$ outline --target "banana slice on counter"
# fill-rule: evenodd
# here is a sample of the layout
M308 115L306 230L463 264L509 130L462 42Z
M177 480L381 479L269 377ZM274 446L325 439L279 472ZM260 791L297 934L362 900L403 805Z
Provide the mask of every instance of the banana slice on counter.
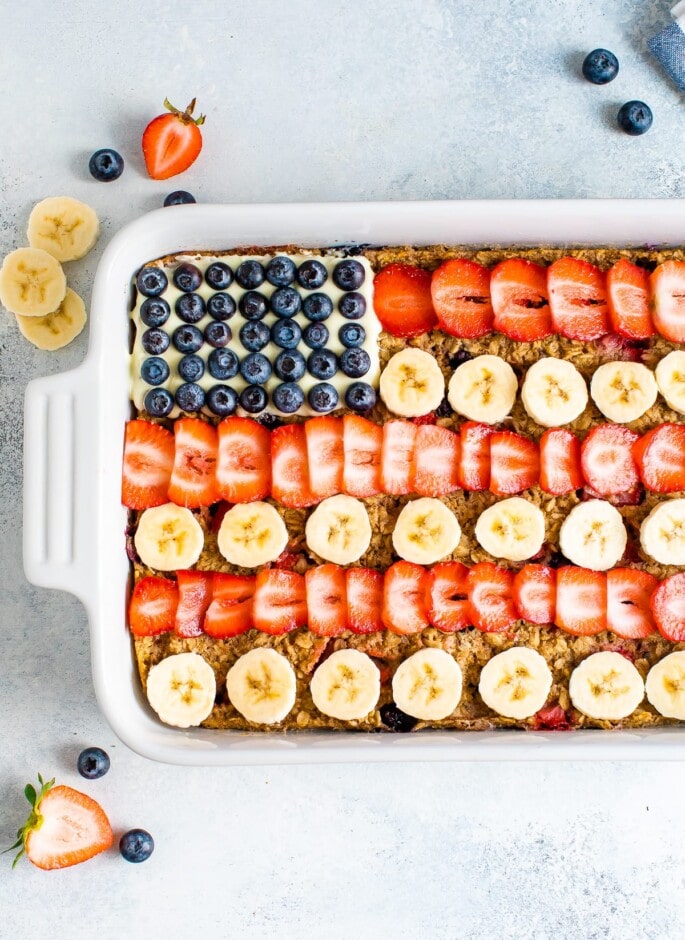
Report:
M412 347L408 347L392 356L381 375L379 388L381 397L389 411L397 415L408 417L415 417L429 413L438 407L443 400L445 392L445 380L435 358L425 351Z
M588 394L585 380L572 363L553 357L545 357L534 363L527 371L521 390L522 403L528 415L542 427L557 427L570 423L582 414L588 402Z
M146 509L141 515L134 538L135 547L144 565L157 570L166 571L190 568L197 562L203 549L204 537L202 529L197 519L189 509L169 503L157 507Z
M685 651L675 651L658 662L650 669L645 682L645 689L648 701L663 717L685 720Z
M595 370L590 385L590 393L593 400L604 416L615 423L629 423L641 417L656 401L658 389L654 373L643 364L621 361L604 363Z
M521 497L510 497L494 504L480 514L475 527L475 537L483 549L495 557L515 561L520 561L531 558L539 552L545 539L545 518L543 512L536 505Z
M185 728L198 725L209 716L214 705L216 692L216 682L214 670L198 653L186 652L169 656L151 668L147 678L146 691L149 703L164 723L181 728Z
M458 367L450 379L448 390L448 401L455 412L472 420L489 424L496 424L504 420L510 413L515 401L518 388L518 380L512 367L504 360L497 356L485 354L467 361Z
M369 547L372 533L369 518L364 503L353 497L341 494L324 499L306 521L305 536L308 547L319 556L330 562L341 565L346 565L359 560Z
M617 652L604 651L590 655L573 670L569 683L569 694L574 707L589 717L601 720L617 720L627 717L636 709L643 699L645 691L643 679L634 664Z
M54 351L67 345L81 333L87 321L87 316L84 303L81 297L68 287L62 302L54 312L41 317L15 315L18 327L23 336L39 349L47 351Z
M460 525L455 515L446 505L436 498L424 497L412 501L406 504L398 516L392 535L393 547L400 558L417 564L426 565L433 563L452 554L458 546L461 535Z
M376 707L380 693L380 672L370 657L356 649L341 649L330 656L315 670L310 683L310 689L314 706L325 715L342 721L363 719Z
M679 498L663 502L655 506L641 524L640 533L640 541L642 549L657 562L664 565L685 565L685 498Z
M258 501L250 503L237 504L227 511L222 520L217 539L219 551L229 563L248 568L256 567L275 560L280 556L287 546L289 536L285 523L273 505L265 502Z
M226 685L229 701L243 717L250 721L261 724L273 724L282 721L289 713L295 704L297 684L295 671L287 658L270 648L254 648L239 658L227 673Z
M605 571L615 566L624 553L627 542L627 535L622 516L614 506L604 500L594 499L577 504L562 523L559 538L561 552L570 561L576 565L598 571Z
M41 317L56 311L64 299L67 291L65 274L59 262L50 254L38 248L19 248L6 256L0 269L0 301L8 311L24 316Z
M504 717L521 720L532 716L545 705L552 685L552 674L544 657L529 647L513 647L496 655L488 661L481 671L479 682L479 693L485 704L491 709Z
M28 240L31 247L44 250L61 262L76 260L84 256L96 243L99 233L99 222L95 211L89 206L71 197L58 196L46 198L35 205L29 217L28 226Z
M393 698L397 706L405 713L420 720L429 721L437 721L445 718L456 709L461 698L463 681L461 668L454 658L443 650L435 648L425 648L418 651L402 662L395 672L392 681Z
M674 350L660 360L655 371L655 378L659 390L669 407L681 414L685 414L685 350Z

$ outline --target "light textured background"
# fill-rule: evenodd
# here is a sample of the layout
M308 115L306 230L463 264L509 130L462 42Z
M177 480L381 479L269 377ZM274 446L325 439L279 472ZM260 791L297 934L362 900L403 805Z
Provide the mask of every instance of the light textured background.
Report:
M388 0L118 1L112 4L29 2L3 4L0 80L0 254L22 244L30 206L47 195L69 193L94 205L104 222L100 245L87 259L69 266L69 282L87 298L99 253L119 226L160 203L170 188L189 188L201 202L488 197L683 197L684 101L645 53L645 39L668 22L668 0ZM198 770L154 765L118 744L97 711L90 680L87 624L79 603L64 594L33 589L24 580L21 565L22 395L28 379L76 365L86 352L87 336L58 354L39 353L21 339L10 316L0 320L0 532L0 671L0 843L10 843L24 811L21 787L38 770L79 786L74 760L82 747L96 742L110 750L113 768L105 779L83 786L104 804L118 833L134 825L149 828L158 843L151 861L139 866L125 864L115 850L82 867L45 875L24 862L11 874L7 855L0 864L0 937L240 937L659 938L685 935L685 877L682 861L685 764L442 764ZM181 107L195 94L207 116L204 153L190 172L169 185L146 179L139 148L140 132L167 96ZM622 62L618 80L600 89L578 78L583 54L600 44L613 50ZM636 96L652 104L654 128L645 138L626 138L612 124L620 103ZM117 184L97 184L86 174L89 153L109 144L124 154L128 168Z

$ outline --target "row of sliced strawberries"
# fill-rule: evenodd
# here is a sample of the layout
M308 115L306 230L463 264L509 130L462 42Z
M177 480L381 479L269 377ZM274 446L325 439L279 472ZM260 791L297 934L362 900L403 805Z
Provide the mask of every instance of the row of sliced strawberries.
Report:
M458 562L439 563L429 569L401 560L382 573L373 569L326 564L308 570L305 575L275 567L263 569L255 577L199 571L178 571L174 580L149 575L137 583L130 601L129 622L134 636L147 636L172 631L185 638L204 634L223 639L255 629L275 636L306 626L318 636L339 636L348 630L360 635L385 629L400 635L414 634L432 625L443 632L455 632L472 626L484 632L509 632L519 619L535 624L553 624L571 635L594 635L608 629L623 638L639 639L659 630L669 641L685 641L685 572L659 582L652 574L633 568L617 568L604 573L568 565L557 569L538 564L527 564L516 573L486 561L469 568Z
M489 490L496 495L509 496L538 485L549 494L562 495L587 486L589 495L603 497L619 495L636 499L641 485L656 493L685 491L685 426L666 423L640 436L622 425L606 424L593 428L582 441L568 429L548 429L537 443L520 434L466 421L458 433L437 425L394 419L380 426L360 416L318 417L270 431L251 418L226 417L217 427L195 417L176 420L173 432L140 418L127 423L124 453L122 501L130 509L145 509L169 501L195 509L221 501L240 503L271 497L288 508L307 507L340 492L360 498L381 494L440 497L461 489L472 491Z
M651 273L623 258L606 272L582 259L567 256L546 267L521 258L506 259L491 270L471 260L455 259L444 262L432 273L406 264L391 264L379 272L374 281L374 308L384 328L397 336L413 336L437 327L459 338L477 338L496 330L513 340L532 342L556 334L579 341L592 341L612 332L631 340L644 340L658 333L672 342L685 342L685 261L666 261Z

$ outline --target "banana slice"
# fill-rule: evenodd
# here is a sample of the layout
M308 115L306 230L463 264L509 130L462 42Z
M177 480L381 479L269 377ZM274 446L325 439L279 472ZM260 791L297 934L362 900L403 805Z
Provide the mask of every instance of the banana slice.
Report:
M575 565L598 571L605 571L615 566L624 553L627 542L627 534L621 515L616 508L604 500L595 499L580 503L573 508L562 524L559 537L560 549L563 555Z
M377 667L369 656L355 649L342 649L332 654L316 669L310 683L310 689L314 706L325 715L343 721L364 719L376 707L380 693L380 674Z
M679 498L663 502L655 506L641 524L640 535L640 540L643 550L657 562L664 565L685 565L685 498Z
M495 355L481 355L465 362L457 368L450 380L448 388L448 401L455 412L475 421L491 424L496 424L504 420L510 413L515 401L518 388L518 381L514 370L506 361Z
M0 301L8 311L24 316L41 317L56 311L65 297L67 288L65 274L59 262L50 254L38 248L19 248L6 256L0 269Z
M643 700L645 688L641 675L633 663L617 652L604 651L590 655L573 670L569 683L569 694L574 707L589 717L601 720L618 720L629 716Z
M532 716L543 707L547 700L552 684L552 674L546 660L536 651L527 647L512 647L489 660L481 671L479 682L479 693L485 704L491 709L504 717L521 720Z
M346 565L359 560L369 547L372 533L368 515L364 504L358 499L345 495L336 495L323 500L310 516L305 527L305 536L308 547L319 556L330 562L341 565Z
M675 349L659 361L655 371L655 377L658 388L669 407L681 414L685 414L685 351Z
M590 394L598 409L611 421L618 423L629 423L641 417L656 401L658 389L654 373L643 364L623 361L605 363L597 368L593 375L590 386Z
M650 669L645 682L645 687L647 698L651 705L664 717L685 720L685 651L675 651L657 663Z
M531 558L539 552L545 539L545 517L540 508L521 497L512 497L495 503L480 514L475 527L475 537L483 549L495 557L515 561L520 561Z
M417 564L426 565L433 563L452 554L458 546L461 535L460 525L454 513L438 499L425 497L407 503L398 516L392 536L393 547L400 558Z
M169 656L151 668L147 678L146 691L149 703L164 723L181 728L185 728L198 725L209 716L214 705L216 692L216 680L214 670L198 653L186 652Z
M197 562L203 549L204 537L201 526L190 510L170 503L148 509L141 514L134 540L135 547L144 565L157 570L166 571L190 568Z
M62 302L54 312L41 317L16 315L17 324L22 335L41 350L52 351L59 349L67 345L81 333L87 320L85 305L81 297L68 287L66 294Z
M445 392L445 380L435 358L425 351L412 347L408 347L397 353L390 359L380 377L380 395L389 411L404 417L415 417L426 414L439 406L443 400Z
M95 211L89 206L71 197L59 196L46 198L35 205L29 217L28 226L28 240L31 247L44 250L61 262L76 260L84 256L96 243L99 233L99 222Z
M234 505L224 516L218 534L217 543L220 552L229 563L243 567L252 568L276 560L286 548L289 536L285 523L274 507L266 502L258 501Z
M255 648L239 658L227 673L226 684L228 698L237 711L249 721L262 724L273 724L282 721L293 708L296 698L296 674L288 659L271 648Z
M418 651L402 662L394 674L392 682L393 698L398 707L407 714L420 720L433 721L444 719L456 709L461 698L463 681L461 668L453 657L443 650L434 648L425 648Z
M582 376L571 362L552 357L545 357L534 363L527 371L521 391L521 401L528 415L542 427L558 427L574 421L584 410L588 401L587 387Z

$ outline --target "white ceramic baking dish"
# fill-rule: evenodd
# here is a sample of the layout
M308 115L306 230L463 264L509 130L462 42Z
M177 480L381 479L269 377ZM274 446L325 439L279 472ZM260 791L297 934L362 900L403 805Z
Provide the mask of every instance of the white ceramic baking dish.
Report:
M341 244L588 245L685 245L685 212L681 201L596 201L509 201L185 206L156 210L128 226L111 239L98 268L92 300L89 352L82 366L70 372L33 381L27 388L25 407L24 562L27 578L36 585L66 590L81 598L89 616L94 686L100 706L117 735L135 751L150 758L171 763L204 765L352 761L550 759L679 759L685 757L685 733L675 728L640 731L531 733L510 731L460 733L439 731L408 735L327 732L243 733L200 729L178 730L162 725L148 708L137 677L125 615L130 567L124 550L125 509L120 504L120 473L124 425L129 416L128 321L132 275L149 259L185 250L292 244L313 247Z

